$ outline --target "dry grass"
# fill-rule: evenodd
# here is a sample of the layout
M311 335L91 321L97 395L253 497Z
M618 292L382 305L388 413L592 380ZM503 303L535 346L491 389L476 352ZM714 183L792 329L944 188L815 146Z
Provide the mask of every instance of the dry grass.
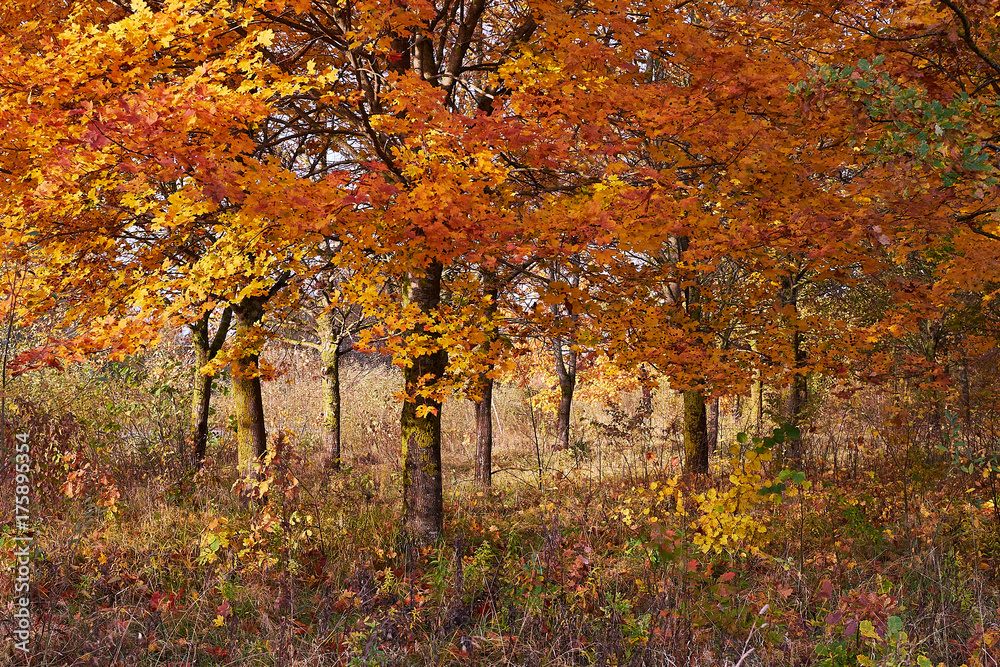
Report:
M284 373L264 388L270 432L287 431L291 453L281 461L295 476L265 507L243 506L229 490L235 482L225 396L217 402L210 462L196 477L174 455L186 418L184 358L166 348L156 357L124 367L81 366L64 375L44 374L21 380L18 420L53 457L37 471L39 528L34 546L32 665L304 665L429 664L584 665L856 665L859 653L879 666L915 664L920 654L949 665L995 665L998 657L997 528L990 513L968 504L990 490L954 470L926 444L934 425L918 418L894 427L887 394L857 396L852 407L831 402L817 407L809 440L812 490L762 507L754 516L768 531L757 553L740 546L705 552L695 545L693 493L711 487L726 488L729 470L719 457L712 479L682 480L689 516L665 515L657 531L646 519L630 526L619 514L627 498L639 509L650 497L649 486L674 474L679 453L676 400L667 392L658 393L652 425L632 419L637 396L623 395L614 407L581 400L573 450L553 453L551 416L532 414L527 397L539 388L503 387L496 393L497 474L492 492L471 485L471 404L450 403L443 412L447 534L436 547L415 550L398 534L399 479L396 389L401 378L392 367L348 365L344 390L347 472L325 481L317 468L320 380L308 355L287 353L270 361ZM67 470L61 452L79 452L83 485L72 499L57 492ZM723 404L724 450L739 426L730 404ZM861 620L870 622L879 640L849 631ZM899 618L907 637L890 633L890 618ZM9 559L14 553L8 528L1 544ZM4 660L20 660L8 640ZM112 482L121 495L116 501L105 492ZM3 575L0 590L11 591L10 575Z

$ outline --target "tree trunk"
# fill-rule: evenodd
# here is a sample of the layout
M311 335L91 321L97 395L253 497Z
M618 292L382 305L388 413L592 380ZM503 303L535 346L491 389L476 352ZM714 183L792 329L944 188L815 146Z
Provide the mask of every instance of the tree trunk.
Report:
M717 451L719 436L719 427L720 411L719 398L713 398L708 407L707 430L708 449L711 454Z
M201 369L217 356L227 335L231 323L232 309L227 307L223 312L219 326L213 339L210 344L208 336L211 312L205 313L203 317L195 323L190 325L196 358L192 392L192 444L195 463L200 468L207 454L208 425L212 392L215 374L201 374Z
M571 419L572 403L576 380L577 352L571 348L564 353L562 338L557 338L554 343L557 376L559 380L560 399L557 411L556 450L568 449L570 445Z
M796 373L792 380L792 384L788 387L785 399L785 419L788 426L801 427L803 413L807 404L807 376L802 373ZM800 434L800 437L789 440L785 447L790 461L801 464L803 457L803 441ZM794 338L798 338L798 331Z
M709 470L709 455L706 407L703 393L699 390L688 390L683 393L684 419L684 444L685 454L684 469L685 473L707 474Z
M475 402L476 426L475 482L483 486L492 486L492 458L493 440L492 417L492 399L494 380L490 375L493 369L493 361L491 357L487 363L487 369L480 374L480 399ZM492 322L498 307L499 287L496 275L483 269L482 276L488 303L486 310L488 321ZM486 344L491 355L496 333L491 329Z
M192 335L192 345L195 353L194 372L192 387L191 435L192 451L195 461L199 464L203 459L207 446L208 418L213 380L211 376L201 374L201 369L209 362L209 343L207 333L209 313L205 313L198 321L189 325ZM182 444L181 459L185 461L186 457Z
M333 319L328 313L320 316L318 324L320 343L321 359L323 366L323 397L324 415L323 420L324 466L327 471L336 472L341 470L341 400L339 370L339 362L341 355L339 351L340 339L333 327Z
M481 398L475 402L476 426L475 481L482 486L491 486L493 437L492 422L492 398L494 383L494 378L483 375L481 389Z
M259 352L255 350L256 341L252 340L255 335L254 328L259 322L263 314L263 304L258 298L248 298L233 308L236 318L236 339L254 351L247 351L241 356L232 360L232 377L234 404L237 426L237 448L239 469L242 474L246 474L262 460L267 450L266 431L262 401L261 383L259 373Z
M421 378L428 377L433 381L442 378L446 364L445 350L435 350L437 334L426 331L423 325L417 325L412 332L431 337L430 345L432 351L419 354L403 372L407 399L403 405L401 417L403 476L404 529L409 538L420 544L430 544L440 537L443 527L443 501L441 459L441 402L418 394ZM441 289L442 263L434 262L424 271L412 271L408 273L404 290L404 306L409 303L415 304L423 315L432 316L440 301Z
M754 435L759 436L762 434L763 426L763 413L764 391L763 381L758 377L753 380L751 387L750 410L750 422L748 426L748 430L753 429ZM758 375L761 372L757 371Z
M930 440L928 444L931 452L937 451L936 446L948 447L950 433L944 427L945 406L943 393L933 384L929 398L931 404L930 425ZM942 328L941 321L924 320L922 324L921 343L926 361L933 365L936 361Z
M709 447L706 408L703 390L699 387L683 391L683 435L685 455L684 473L707 474L709 470ZM696 324L698 329L703 329L702 316L703 312L700 302L700 289L696 281L684 288L676 285L675 300L683 293L685 311L690 321ZM689 238L682 236L675 237L678 263L689 246Z
M208 424L214 380L214 376L198 373L194 381L193 400L193 454L196 466L200 468L207 454L208 430Z
M638 412L642 419L642 421L648 425L652 425L653 402L652 387L648 384L649 378L649 370L644 364L639 371L639 377L641 384L641 396L639 404Z
M784 417L786 425L799 427L806 405L807 377L802 370L806 360L806 355L802 343L802 334L798 327L796 322L791 333L791 342L793 362L793 378L785 396ZM791 305L797 317L798 295L798 278L788 277L785 281L785 288L783 296L784 305ZM784 448L791 462L801 464L803 457L803 441L801 436L789 441Z

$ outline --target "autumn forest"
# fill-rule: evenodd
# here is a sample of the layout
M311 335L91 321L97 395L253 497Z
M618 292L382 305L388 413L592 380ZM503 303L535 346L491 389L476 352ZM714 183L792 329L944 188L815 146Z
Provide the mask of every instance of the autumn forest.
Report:
M532 665L996 667L1000 662L1000 3L996 0L9 0L0 9L0 556L0 664L41 666Z

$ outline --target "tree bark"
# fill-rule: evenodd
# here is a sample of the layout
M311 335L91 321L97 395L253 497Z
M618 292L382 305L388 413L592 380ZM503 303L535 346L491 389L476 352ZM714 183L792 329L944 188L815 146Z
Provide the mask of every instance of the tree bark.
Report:
M411 332L430 337L431 351L419 354L403 372L407 399L403 405L401 417L403 472L404 529L410 539L419 544L427 544L437 541L443 529L443 500L441 458L441 402L418 394L422 378L428 377L433 381L442 378L446 364L445 350L435 350L438 336L419 323ZM441 262L433 262L423 271L412 271L408 273L404 288L404 306L409 303L416 305L424 316L432 316L440 303L442 267Z
M764 391L763 381L759 377L754 379L751 386L750 409L750 423L748 426L748 431L752 427L755 436L761 436L763 428L763 413Z
M323 420L324 468L329 472L339 472L341 468L341 392L339 372L340 350L340 336L334 331L333 318L328 314L324 314L319 317L318 326L319 331L321 360L323 365L323 397L324 415Z
M707 474L709 470L709 455L706 407L703 393L699 390L688 390L683 393L683 428L685 457L684 468L685 473Z
M708 405L707 432L708 448L710 453L715 453L718 447L719 433L720 408L719 404L719 398L715 397Z
M192 335L192 345L195 353L194 374L192 385L191 439L192 451L195 461L203 460L197 453L207 448L207 419L210 406L211 391L213 382L212 378L201 373L201 369L208 363L209 345L207 333L209 313L205 313L200 319L189 325ZM182 444L181 459L187 459Z
M683 433L685 454L684 469L685 473L707 474L709 470L709 444L707 428L707 418L704 394L702 388L692 388L683 392ZM685 311L689 319L696 324L699 329L703 328L699 286L695 283L683 289ZM689 245L688 237L676 237L677 256L679 262Z
M248 351L232 360L232 377L234 404L237 426L237 448L239 469L242 474L247 474L262 460L267 450L267 442L262 399L261 383L259 373L259 351ZM253 347L253 330L263 316L263 304L259 298L248 298L233 307L236 318L236 332L237 340Z
M796 322L791 332L791 342L793 362L793 375L791 384L788 388L785 397L784 418L786 425L799 427L802 420L802 415L806 406L807 376L802 370L805 364L806 356L802 341L802 334L798 327ZM785 281L785 287L783 297L784 305L791 305L797 316L798 296L798 277L789 276ZM790 461L801 464L803 457L803 441L801 436L791 440L786 444L785 449Z
M572 402L576 384L577 366L577 352L570 347L568 351L564 352L563 347L563 339L557 337L553 347L556 363L556 373L559 381L560 399L557 411L556 450L568 449L570 445L571 419Z
M192 392L192 446L195 463L200 468L207 454L208 425L212 393L215 374L202 374L201 369L215 358L223 345L231 323L232 309L227 307L223 312L221 322L211 343L208 336L211 312L205 313L201 319L190 325L196 358Z
M788 426L801 427L803 414L807 404L807 376L803 373L796 373L792 379L792 383L787 389L785 400L785 419ZM801 464L803 457L803 440L800 434L800 437L789 440L786 446L786 450L790 461ZM805 361L798 349L796 349L796 356L800 363ZM800 334L796 331L793 336L796 340L795 347L798 348L798 339Z
M638 409L638 414L647 425L652 425L653 401L652 388L648 385L649 373L647 366L642 366L639 370L639 378L641 382L641 396Z
M475 481L482 486L491 486L492 466L493 433L492 424L492 397L494 385L494 379L485 375L482 379L480 399L475 402L476 426Z
M494 380L490 375L493 370L492 357L487 363L487 367L480 375L480 399L475 402L476 426L475 482L483 486L492 486L492 459L493 439L492 416L492 399ZM488 302L486 309L486 316L491 322L497 311L499 292L498 281L496 275L483 269L481 273ZM488 353L492 354L493 344L496 340L496 332L491 329L487 341Z

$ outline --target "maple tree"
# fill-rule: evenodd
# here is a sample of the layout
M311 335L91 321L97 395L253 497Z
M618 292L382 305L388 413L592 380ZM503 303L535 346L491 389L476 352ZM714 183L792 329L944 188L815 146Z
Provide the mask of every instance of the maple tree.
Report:
M695 165L711 146L724 146L735 156L750 154L746 145L724 138L735 119L718 117L720 106L736 112L729 84L749 89L763 78L736 58L741 48L725 35L703 40L713 7L695 21L679 13L656 17L650 26L630 22L617 26L615 42L587 32L601 12L570 15L556 6L525 11L480 3L456 21L447 18L457 5L423 15L416 6L392 15L400 26L387 26L379 5L334 8L324 14L306 7L274 5L205 17L195 12L178 25L143 6L104 32L79 41L82 49L115 54L120 39L142 32L145 52L128 57L137 72L114 88L100 87L105 106L79 126L86 155L47 162L65 167L69 173L40 171L34 189L25 193L23 210L36 212L44 201L67 206L59 188L78 201L114 196L131 215L127 222L147 226L160 249L165 231L173 239L205 224L207 215L231 232L212 242L212 251L180 274L181 293L220 296L230 303L237 323L233 357L242 467L266 449L256 367L265 304L294 272L276 250L309 236L303 206L337 218L331 230L340 241L395 255L404 286L404 318L399 322L406 348L404 424L407 522L418 535L433 537L440 529L440 395L434 385L446 372L437 314L444 266L462 255L490 264L492 253L539 252L568 256L597 239L607 253L657 251L666 219L683 220L678 255L659 267L669 272L710 259L701 248L713 248L732 231L718 228L719 213L705 210L706 193L690 197L698 177L715 186L716 210L747 196L746 182L768 183L751 159L725 183L713 178L726 156ZM309 136L299 152L304 160L324 163L329 181L352 183L349 189L309 189L309 195L287 196L316 182L260 158L255 134L242 129L256 122L277 124L271 145L280 146L284 136ZM176 71L180 58L148 53L161 40L177 45L189 34L192 50L214 43L225 50L210 63L217 75L210 95L195 83L208 68ZM163 114L138 81L150 80L164 76L211 108ZM142 310L160 287L151 257L139 259L147 285L128 284L131 308ZM62 51L21 65L75 74L80 59ZM101 174L87 160L98 161L108 181L82 198L74 174L82 168ZM633 147L650 146L661 169L621 161ZM206 134L167 132L169 123L193 119L211 123ZM719 69L670 72L670 61L713 59ZM89 235L84 242L121 256L121 237ZM685 286L687 316L697 322L702 290ZM167 176L175 183L180 172L193 179L163 199L157 188ZM535 198L529 213L513 217L504 202ZM704 415L702 390L692 387L688 395L692 416ZM657 350L665 350L658 321L643 327ZM240 110L230 128L216 125L223 105ZM85 110L94 108L94 89L71 89ZM65 153L71 136L54 133L46 150ZM258 18L253 34L226 30L243 18ZM478 244L483 229L507 229L492 244ZM262 185L286 189L280 203L264 197ZM738 138L755 130L745 103ZM630 106L652 110L640 123L622 111ZM611 208L621 201L632 218L612 221ZM697 418L688 433L703 443L704 418ZM760 231L742 240L745 249L768 240ZM552 65L567 52L578 54L574 67ZM679 327L675 341L687 349L691 332ZM54 128L61 108L46 109ZM763 80L772 88L780 78L771 72ZM21 88L21 96L50 97ZM719 72L727 72L728 84L714 80ZM653 54L642 68L640 51ZM119 102L123 90L136 99ZM773 91L756 93L770 101ZM138 114L140 102L152 111Z
M348 226L368 231L358 241L394 255L403 288L405 320L396 320L405 349L405 402L403 410L405 513L407 526L421 539L433 538L440 530L440 393L435 386L447 373L439 314L445 267L461 256L465 262L477 257L489 268L498 254L524 256L559 240L560 224L546 215L544 203L581 177L573 166L583 158L565 137L565 122L552 116L541 123L536 101L552 99L553 74L593 97L583 83L602 78L588 68L599 59L594 55L565 73L551 67L553 55L566 47L560 40L586 36L587 17L569 18L564 10L479 3L460 9L460 2L437 6L410 3L387 14L381 4L277 6L263 12L290 55L285 67L335 68L340 76L302 115L309 131L324 135L340 149L344 164L365 165L366 173L357 179L352 201L360 205L341 214L355 218ZM532 196L540 199L530 215L514 216L507 205ZM591 128L603 116L602 109L587 110ZM599 49L600 41L585 37ZM615 65L599 65L603 72Z
M848 284L882 269L930 232L956 244L955 258L972 252L969 237L993 235L989 154L980 146L996 119L993 110L898 57L909 53L857 21L867 17L915 34L949 66L964 68L978 93L990 89L993 57L976 42L983 9L909 7L881 14L847 3L823 11L806 3L690 3L681 9L637 2L620 14L598 2L576 10L554 3L521 4L272 2L207 8L191 3L77 6L68 15L9 26L5 70L5 235L42 258L24 313L44 312L58 292L67 323L85 324L72 343L78 351L135 352L168 321L192 323L203 369L194 400L203 415L213 371L232 362L241 469L266 451L259 362L269 311L292 307L323 241L340 248L330 261L357 277L374 270L355 300L385 323L388 344L404 366L404 522L419 540L434 539L441 531L440 408L452 380L463 376L459 337L486 351L478 364L478 479L488 478L490 374L504 346L495 344L498 268L535 260L576 268L539 288L538 322L560 359L559 441L568 444L574 358L580 348L601 346L623 367L652 363L683 394L689 471L707 472L709 448L706 402L721 394L744 391L751 377L787 386L786 420L799 422L810 371L846 373L843 362L865 346L831 333L849 329L846 320L802 300L806 284ZM962 157L961 166L899 157L908 117L927 107L938 153ZM233 314L235 337L229 346L206 343L209 313L219 305ZM878 61L895 77L931 81L920 95L868 73ZM958 261L945 261L940 289L971 286ZM402 284L401 306L378 293L388 279ZM917 186L903 199L889 184L904 172ZM329 430L338 422L333 384L329 385ZM878 114L895 115L894 131L879 131ZM844 58L857 59L859 69L830 69ZM203 452L202 418L197 416L195 450ZM456 304L481 298L486 314ZM559 324L556 310L573 320L572 333ZM939 109L919 95L944 96ZM373 254L391 261L364 264ZM914 224L930 210L933 222Z
M372 325L370 318L366 318L360 306L348 297L352 285L345 280L338 289L330 288L323 291L323 310L316 318L316 331L320 340L319 349L323 366L325 461L326 467L335 471L340 470L342 446L341 439L341 420L342 408L340 372L341 357L350 349L344 345L352 343L359 333Z
M195 323L199 342L202 318L219 302L230 304L235 318L236 341L214 366L233 359L242 468L259 456L266 440L260 409L256 333L265 305L295 270L301 251L292 246L314 232L312 223L302 223L303 206L289 211L288 202L308 203L304 191L318 185L272 159L252 129L272 112L269 101L296 87L296 79L280 79L260 62L260 50L274 34L230 29L241 22L240 13L222 7L204 10L192 3L173 3L157 11L137 2L129 13L117 8L75 7L79 20L49 31L37 50L19 48L36 24L24 23L8 34L4 120L10 147L4 154L18 162L8 182L12 195L4 209L5 229L25 235L36 256L44 257L45 274L38 273L39 293L58 296L65 321L83 330L71 343L77 349L131 353L155 337L159 328L170 319ZM28 318L45 310L43 301L23 303Z

